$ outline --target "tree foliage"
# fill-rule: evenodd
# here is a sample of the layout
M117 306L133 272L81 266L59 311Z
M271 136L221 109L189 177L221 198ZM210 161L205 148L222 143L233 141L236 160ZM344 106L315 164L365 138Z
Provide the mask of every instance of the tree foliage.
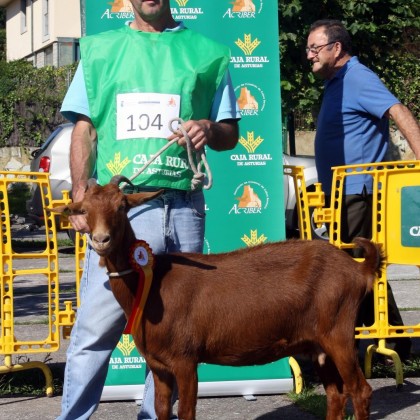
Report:
M56 68L49 66L38 69L34 68L32 64L24 60L19 60L10 62L0 61L0 146L38 146L63 119L59 112L60 106L75 69L75 65Z
M312 75L305 53L306 41L310 24L319 19L332 18L342 20L352 36L355 55L382 78L391 91L419 117L420 113L420 103L418 99L420 88L420 2L416 0L278 0L279 18L279 31L281 62L281 82L283 113L285 117L292 110L307 116L303 124L309 129L318 110L322 90L322 82ZM60 106L75 69L75 65L58 68L48 67L37 69L24 60L5 63L5 9L0 7L0 146L39 145L57 125L63 121L59 112Z
M6 58L6 32L5 28L6 16L6 9L2 7L0 7L0 61L5 60Z
M284 115L293 110L316 115L322 91L322 82L313 76L305 53L306 41L310 24L319 19L340 19L352 35L354 54L366 65L378 74L394 94L418 116L420 115L418 96L420 84L419 71L420 41L420 2L416 0L335 0L290 0L286 2L279 0L279 26L281 61L281 80L283 111Z

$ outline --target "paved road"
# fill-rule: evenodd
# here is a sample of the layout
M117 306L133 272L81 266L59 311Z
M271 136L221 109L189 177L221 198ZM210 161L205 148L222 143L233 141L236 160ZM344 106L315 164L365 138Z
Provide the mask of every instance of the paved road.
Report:
M250 419L269 420L282 418L289 419L313 419L313 416L300 410L285 394L257 396L255 401L246 401L243 397L199 398L196 418L206 420L228 420L235 419L246 420ZM46 318L48 305L45 278L41 275L18 277L15 282L15 316L18 320L15 333L21 340L38 339L47 335L46 326L42 323ZM406 378L402 391L396 391L394 378L368 380L374 389L371 419L418 419L420 411L420 378ZM390 266L387 275L393 289L398 306L402 309L411 309L402 311L405 323L411 325L420 324L420 304L418 298L420 294L419 268L410 266ZM26 398L22 397L8 398L0 398L0 418L24 420L54 419L60 412L61 396L54 397ZM59 255L61 300L74 300L74 258L71 248L63 248ZM117 402L102 402L92 419L99 420L136 418L138 407L134 401L119 401ZM65 352L68 346L68 340L63 340L59 351L51 353L51 363L63 369L65 361ZM42 263L38 260L34 261L25 261L16 262L16 268L29 264L32 269ZM420 355L420 339L415 338L414 343L414 351ZM45 356L32 354L28 356L32 360L43 360ZM28 322L33 324L28 329ZM319 393L324 391L319 387Z
M275 420L280 419L313 420L317 418L305 412L296 407L286 395L273 395L271 396L257 396L256 401L247 401L241 397L211 398L199 398L197 406L197 420ZM420 378L411 378L406 380L402 391L396 391L393 379L375 379L369 381L374 390L371 407L371 420L385 419L394 420L418 420L420 411ZM60 411L61 398L57 396L50 398L45 397L35 398L0 398L0 415L1 419L32 420L54 420ZM138 408L134 402L121 401L117 402L100 402L97 412L92 416L92 420L124 420L135 419Z

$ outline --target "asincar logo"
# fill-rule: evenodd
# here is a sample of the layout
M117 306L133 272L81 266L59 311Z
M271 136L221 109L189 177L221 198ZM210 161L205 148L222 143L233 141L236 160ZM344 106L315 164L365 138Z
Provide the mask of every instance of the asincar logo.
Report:
M235 162L238 167L249 166L266 166L267 162L272 160L271 154L267 153L255 153L258 147L263 143L264 139L260 136L256 136L254 132L247 132L247 138L240 136L239 143L245 148L248 153L239 154L235 154L231 155L230 159Z
M125 19L130 18L134 19L134 14L133 14L131 2L128 0L116 0L112 2L107 2L108 5L110 5L103 13L101 16L101 19L115 19L113 18L121 19Z
M262 244L267 241L267 237L263 234L262 233L259 237L258 235L258 231L256 230L251 230L250 232L250 236L249 236L245 234L244 235L241 239L248 247L255 246L261 244Z
M265 187L261 184L257 182L253 181L247 181L242 183L235 189L234 193L235 199L239 203L235 203L229 212L229 214L261 214L263 210L267 208L269 202L269 198L268 193Z
M249 116L258 116L264 109L266 104L266 100L265 95L261 88L254 84L248 83L243 83L236 87L235 88L235 92L237 99L237 101L242 117Z
M266 64L270 62L267 56L261 56L253 55L254 52L261 43L261 41L257 38L252 38L252 34L245 34L243 39L238 38L235 44L241 49L245 56L231 56L231 62L234 68L262 68Z
M179 7L171 7L171 14L175 20L196 20L199 16L204 14L204 13L201 7L186 7L190 0L176 0L176 2Z
M257 13L258 15L261 11L263 6L263 0L234 0L232 3L232 0L228 2L233 5L228 9L223 16L223 18L228 18L232 19L237 18L244 19L255 18Z

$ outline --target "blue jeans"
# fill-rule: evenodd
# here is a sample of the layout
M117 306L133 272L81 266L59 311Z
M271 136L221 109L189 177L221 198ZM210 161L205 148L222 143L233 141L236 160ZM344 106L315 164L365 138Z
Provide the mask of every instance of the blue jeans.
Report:
M110 357L122 334L126 321L123 311L112 294L105 268L98 267L99 256L91 249L86 252L84 269L80 289L81 305L77 312L76 322L72 330L70 344L68 348L62 402L62 411L59 420L88 419L96 409L99 403L106 377ZM190 192L169 190L158 198L130 210L128 215L137 238L147 241L155 254L174 252L202 252L204 237L204 197L202 191ZM152 375L148 373L146 380L143 402L138 419L157 419L154 407L154 389Z

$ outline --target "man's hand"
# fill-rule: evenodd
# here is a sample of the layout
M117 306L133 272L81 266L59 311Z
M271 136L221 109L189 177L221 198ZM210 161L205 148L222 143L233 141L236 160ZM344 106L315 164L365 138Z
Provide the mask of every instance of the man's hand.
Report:
M69 216L69 220L74 230L75 230L81 233L89 233L90 231L86 221L86 216L84 215L72 215L74 216ZM73 196L73 202L77 202L82 201L84 194L84 190L81 190L77 191L73 190L72 192Z
M184 123L183 127L189 138L195 151L199 151L207 145L214 150L219 151L230 150L234 148L238 142L239 132L237 120L225 120L217 122L210 121L210 120L203 119L201 120L190 120ZM176 138L179 138L178 144L186 148L186 141L181 130L177 131L167 139L170 141Z
M192 146L195 151L201 150L208 142L210 135L210 126L211 122L208 120L202 120L198 121L194 120L189 120L183 124L183 128L191 141ZM178 144L186 149L187 142L181 129L179 129L167 139L170 141L179 137Z

